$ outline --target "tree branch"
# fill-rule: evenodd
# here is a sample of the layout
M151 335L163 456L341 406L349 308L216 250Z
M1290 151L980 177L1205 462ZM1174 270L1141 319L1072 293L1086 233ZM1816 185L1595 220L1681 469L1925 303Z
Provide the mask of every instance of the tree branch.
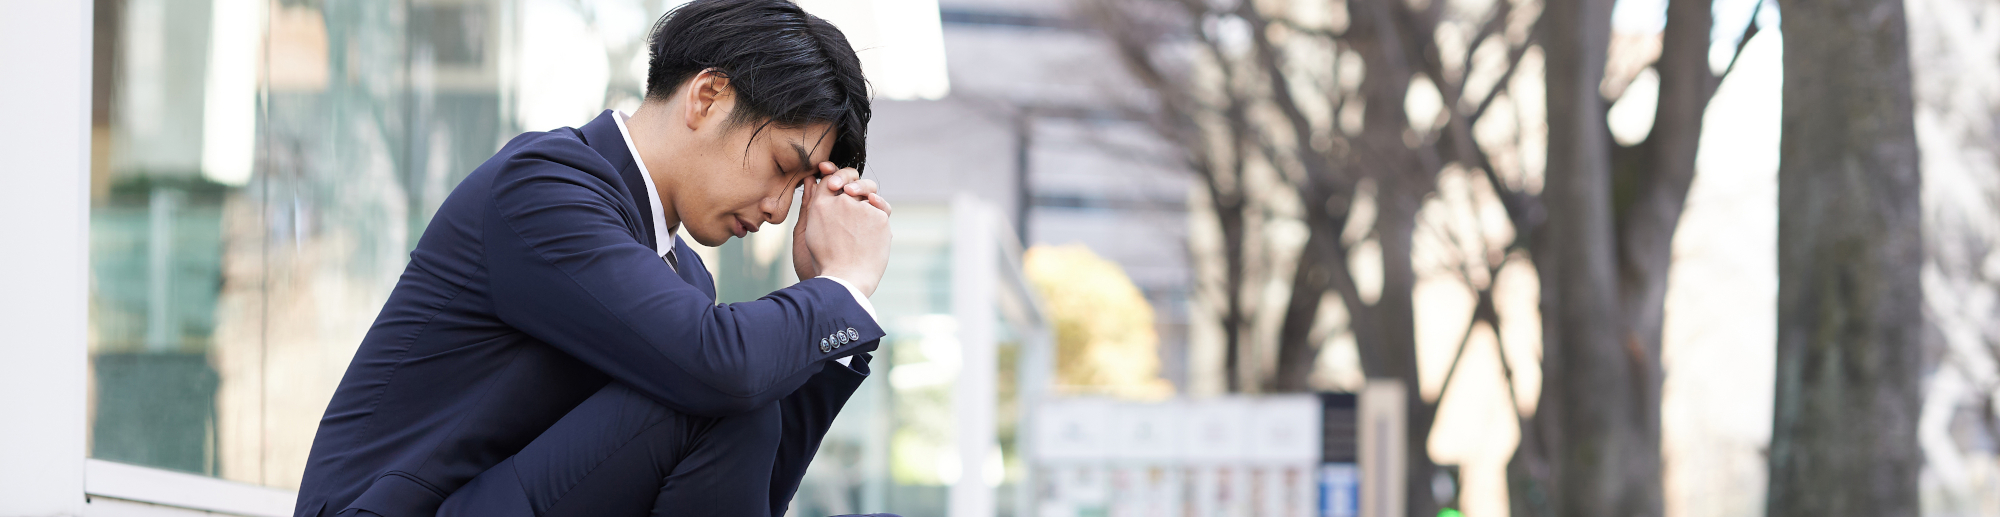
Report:
M1750 18L1732 53L1731 59L1723 72L1713 77L1709 91L1711 96L1719 85L1736 67L1742 54L1751 38L1760 31L1756 19L1756 13L1760 11L1765 1L1770 0L1759 0L1756 4L1752 5Z
M1469 346L1469 342L1480 323L1484 321L1497 333L1497 316L1489 319L1487 315L1496 313L1490 287L1485 289L1477 289L1476 302L1473 315L1462 334L1457 350L1448 366L1438 392L1438 401L1441 403L1455 379L1463 358ZM1504 369L1507 361L1503 350L1500 350L1500 360ZM1508 390L1512 391L1511 374Z

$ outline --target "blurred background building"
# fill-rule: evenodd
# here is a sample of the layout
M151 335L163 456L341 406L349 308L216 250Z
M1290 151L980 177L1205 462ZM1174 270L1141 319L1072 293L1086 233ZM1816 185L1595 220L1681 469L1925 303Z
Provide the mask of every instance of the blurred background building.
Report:
M1346 502L1369 515L1542 515L1519 470L1544 393L1608 397L1566 376L1542 377L1547 287L1563 280L1531 262L1542 245L1525 241L1552 162L1546 78L1554 66L1542 0L1161 2L1114 0L798 0L847 31L875 89L869 174L896 205L894 257L874 301L888 331L876 372L837 422L792 507L794 516L886 511L909 515L1348 515ZM15 329L0 350L0 515L285 515L326 402L437 205L466 174L517 133L583 124L605 108L633 110L643 94L647 28L677 0L95 0L0 3L0 142L28 142L1 161L0 239L7 247L0 318ZM1745 516L1765 514L1777 357L1779 147L1785 46L1775 1L1711 0L1693 45L1710 98L1680 113L1662 47L1672 45L1669 0L1617 0L1603 22L1609 37L1597 86L1609 154L1628 151L1692 118L1684 210L1667 228L1653 347L1636 353L1660 371L1653 427L1662 515ZM1916 409L1923 515L2000 517L2000 148L2000 8L1987 0L1906 0L1917 140L1923 153L1924 311L1922 406ZM716 273L722 302L746 301L793 282L785 230L697 250ZM1424 21L1407 63L1386 59L1373 31ZM1312 157L1353 159L1368 179L1328 188ZM1360 19L1352 11L1385 4L1409 16ZM1410 472L1367 473L1355 465L1406 464ZM1390 481L1351 491L1365 475Z
M279 499L297 484L323 406L434 210L461 178L517 133L583 124L605 108L632 111L643 96L647 28L676 2L656 0L416 0L396 2L101 0L90 6L88 343L86 447L95 481L106 468L159 480L149 469L223 479ZM1011 513L1023 467L1015 444L1022 342L1050 335L1022 273L1022 243L1083 243L1111 260L1109 281L1143 296L1122 300L1145 334L1125 348L1146 360L1134 372L1155 398L1173 393L1172 381L1184 382L1189 265L1184 257L1186 180L1138 155L1149 142L1096 100L1122 91L1116 70L1094 65L1109 56L1074 51L1092 45L1062 3L823 0L805 7L840 24L861 54L877 96L870 171L897 205L895 261L875 301L892 336L878 375L847 410L798 498L799 512L829 514L895 507L912 514L967 514L964 505ZM786 231L771 231L701 252L717 273L722 302L749 300L792 282ZM99 498L253 514L270 508L147 496L92 482ZM1125 147L1095 144L1102 133ZM969 471L985 481L959 482Z

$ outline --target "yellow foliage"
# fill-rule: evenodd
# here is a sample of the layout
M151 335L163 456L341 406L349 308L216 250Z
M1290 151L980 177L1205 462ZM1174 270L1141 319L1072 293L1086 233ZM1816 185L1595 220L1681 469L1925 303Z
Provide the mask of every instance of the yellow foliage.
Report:
M1074 393L1108 394L1121 397L1154 399L1172 396L1173 386L1160 378L1154 310L1120 266L1100 257L1081 244L1059 246L1037 246L1024 253L1025 274L1039 293L1054 327L1057 345L1056 364L1057 389Z

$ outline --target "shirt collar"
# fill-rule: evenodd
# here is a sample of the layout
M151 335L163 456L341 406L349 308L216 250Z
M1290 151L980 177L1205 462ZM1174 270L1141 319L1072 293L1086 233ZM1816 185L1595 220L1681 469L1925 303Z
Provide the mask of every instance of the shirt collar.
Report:
M653 220L657 254L663 258L677 247L676 228L667 226L665 220L663 206L655 183L630 135L626 122L628 115L613 109L614 119L628 150L632 153L633 158L651 201L651 216Z

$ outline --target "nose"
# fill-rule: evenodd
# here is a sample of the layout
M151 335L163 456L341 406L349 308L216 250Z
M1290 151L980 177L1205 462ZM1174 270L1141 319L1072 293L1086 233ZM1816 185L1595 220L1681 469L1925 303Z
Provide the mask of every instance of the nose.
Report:
M778 195L767 198L761 208L764 212L764 218L770 225L783 224L787 217L792 203L793 190L784 188Z

